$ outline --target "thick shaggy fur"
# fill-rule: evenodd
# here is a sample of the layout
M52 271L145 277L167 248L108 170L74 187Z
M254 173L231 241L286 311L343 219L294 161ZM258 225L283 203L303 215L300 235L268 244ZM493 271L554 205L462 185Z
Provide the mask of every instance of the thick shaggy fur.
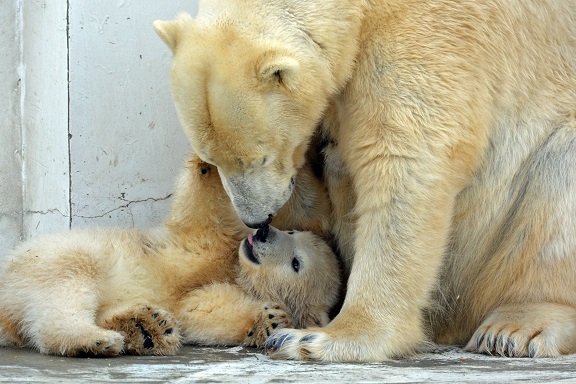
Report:
M207 345L246 345L262 347L268 335L281 327L322 325L328 322L327 313L337 300L339 277L336 257L323 240L308 232L282 232L271 228L272 237L263 244L238 218L221 184L217 169L194 157L190 160L177 188L170 218L164 227L148 231L112 229L95 229L45 236L25 243L13 252L0 275L0 345L33 347L43 353L73 356L85 353L112 356L122 353L167 355L175 353L181 343L197 343ZM317 192L321 196L326 191L309 189L298 194L311 210ZM250 238L250 261L243 241L240 262L238 256L239 244L248 234ZM296 224L314 228L319 226L318 218L308 222L300 218ZM301 202L294 201L288 205L297 213ZM304 172L300 175L310 183L313 176Z
M175 103L186 133L199 156L219 167L225 187L243 221L251 226L261 223L283 205L293 189L292 178L303 161L305 150L321 117L328 120L336 151L350 178L350 199L333 200L335 215L346 218L338 234L350 271L345 302L339 315L325 328L305 331L283 330L268 340L272 356L340 361L375 361L411 353L425 342L427 323L434 341L467 345L469 350L511 356L552 356L576 352L576 33L576 3L572 0L333 0L311 1L289 0L203 0L196 20L184 15L172 22L155 22L157 32L173 51L172 86Z

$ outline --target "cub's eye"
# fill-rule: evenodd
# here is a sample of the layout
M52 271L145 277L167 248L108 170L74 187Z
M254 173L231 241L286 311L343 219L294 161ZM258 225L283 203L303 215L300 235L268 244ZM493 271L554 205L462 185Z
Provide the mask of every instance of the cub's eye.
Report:
M294 233L294 231L293 231L286 232L290 235L293 235Z
M293 258L292 261L292 268L295 272L299 272L300 267L300 263L298 259L297 258Z

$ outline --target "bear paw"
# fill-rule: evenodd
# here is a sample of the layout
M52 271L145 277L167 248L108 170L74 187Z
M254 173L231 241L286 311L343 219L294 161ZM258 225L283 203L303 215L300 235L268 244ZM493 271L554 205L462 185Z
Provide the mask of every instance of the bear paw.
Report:
M283 329L271 335L265 345L265 353L274 359L309 360L328 362L380 362L386 360L392 356L403 356L407 354L404 350L397 353L388 351L383 348L388 341L379 334L367 336L361 334L354 334L354 330L347 323L345 327L329 325L321 328L315 327L303 329Z
M326 335L318 330L310 329L303 330L289 329L284 329L268 338L265 344L265 350L266 354L276 359L307 360L322 360L324 345L327 340Z
M108 328L118 331L124 336L124 352L128 354L143 355L174 355L180 346L180 337L174 317L168 312L162 309L147 306L145 307L137 307L114 316L106 322Z
M91 354L98 356L118 356L123 351L124 343L124 339L122 335L117 332L109 331L105 331L100 334L98 338L82 348L80 355L84 353Z
M75 333L65 335L51 334L49 339L45 339L40 342L38 348L41 353L68 356L117 356L122 353L124 345L124 339L121 333L90 325L86 327L79 327L75 328Z
M258 348L263 348L268 337L277 330L284 328L289 328L293 326L292 320L285 310L280 305L274 304L266 304L263 308L260 316L255 325L247 334L243 343L244 346L254 346Z
M551 357L574 352L576 348L576 309L567 306L549 303L507 305L495 309L478 328L465 348L467 351L509 357Z

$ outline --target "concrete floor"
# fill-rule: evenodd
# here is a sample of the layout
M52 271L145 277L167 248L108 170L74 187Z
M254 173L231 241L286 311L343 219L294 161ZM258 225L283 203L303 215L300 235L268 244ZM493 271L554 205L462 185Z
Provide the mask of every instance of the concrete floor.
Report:
M42 355L28 350L0 348L0 382L56 383L159 383L163 382L178 383L338 383L382 383L391 382L404 383L427 382L483 383L524 382L544 383L559 382L576 382L576 355L551 359L509 359L469 354L455 348L440 348L437 353L423 355L413 358L374 364L331 364L272 360L256 351L242 348L202 348L186 346L178 356L162 357L146 357L126 356L114 358L70 358Z

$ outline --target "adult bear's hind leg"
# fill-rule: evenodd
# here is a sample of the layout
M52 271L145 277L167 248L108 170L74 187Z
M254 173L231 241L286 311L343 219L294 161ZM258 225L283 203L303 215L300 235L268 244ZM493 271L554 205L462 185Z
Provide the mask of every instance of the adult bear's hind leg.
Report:
M563 354L576 353L576 308L564 305L549 303L531 303L506 305L496 308L487 318L477 330L466 347L467 351L512 357L551 357Z
M518 188L516 202L507 214L500 234L500 243L470 288L470 300L476 302L471 306L477 309L486 308L486 315L465 348L471 351L512 357L519 356L545 357L576 352L576 220L576 124L574 118L570 117L555 128L540 148L535 151L518 177Z

